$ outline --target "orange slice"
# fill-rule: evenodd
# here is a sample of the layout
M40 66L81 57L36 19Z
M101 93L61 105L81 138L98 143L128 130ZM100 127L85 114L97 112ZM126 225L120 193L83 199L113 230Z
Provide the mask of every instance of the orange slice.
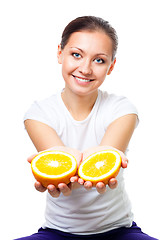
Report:
M59 183L64 183L68 184L70 182L70 178L75 175L75 174L77 170L77 162L75 158L75 157L70 154L60 151L45 151L40 153L34 158L33 159L31 163L31 168L34 176L36 180L40 182L44 187L46 187L50 184L52 184L56 186L57 187Z
M80 165L78 170L78 174L80 177L82 179L86 181L90 181L94 184L92 185L95 186L97 182L103 182L106 184L108 184L109 179L117 176L119 172L121 165L121 157L119 153L117 151L113 150L103 150L105 151L100 151L95 153L91 155L83 161Z

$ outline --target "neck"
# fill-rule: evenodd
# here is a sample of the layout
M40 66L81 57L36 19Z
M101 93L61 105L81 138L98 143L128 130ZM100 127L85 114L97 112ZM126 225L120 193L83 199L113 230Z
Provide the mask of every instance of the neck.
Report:
M84 95L78 95L71 91L65 88L63 92L62 93L62 99L65 105L72 116L75 120L80 121L84 120L90 113L96 101L98 95L98 91L96 91L87 95L83 96Z

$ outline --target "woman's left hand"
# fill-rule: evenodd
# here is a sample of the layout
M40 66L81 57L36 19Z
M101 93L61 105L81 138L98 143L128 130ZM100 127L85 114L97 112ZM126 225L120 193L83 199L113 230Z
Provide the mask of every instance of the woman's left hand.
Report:
M121 167L123 168L127 168L128 160L122 151L119 150L110 146L99 146L86 150L83 154L83 160L87 158L90 155L96 152L108 149L112 149L118 151L120 154L122 158L122 162ZM102 182L98 182L96 185L96 187L97 191L101 194L105 193L107 189L106 190L106 185ZM86 190L88 190L92 189L93 185L92 186L92 182L88 181L85 182L85 181L79 178L78 181L80 184L84 184L84 188L85 186ZM109 181L108 185L111 189L115 189L117 187L118 183L117 179L115 178L111 178Z

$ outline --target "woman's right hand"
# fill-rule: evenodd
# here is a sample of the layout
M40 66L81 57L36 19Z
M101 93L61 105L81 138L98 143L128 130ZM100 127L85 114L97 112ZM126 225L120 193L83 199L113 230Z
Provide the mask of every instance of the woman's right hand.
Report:
M60 193L61 193L65 196L69 196L71 193L71 188L67 185L63 183L61 183L57 186L59 187L57 188L53 185L52 184L48 185L48 187L47 188L43 186L40 182L36 181L34 187L35 185L36 190L40 192L45 192L47 189L48 191L52 197L56 198L59 197Z
M78 182L78 175L71 178L71 183L68 184L68 185L64 183L60 183L58 184L58 188L51 184L47 186L47 188L43 186L40 182L36 181L35 183L35 187L37 191L41 192L45 192L47 189L48 191L52 197L57 198L61 193L65 196L69 196L71 194L72 190L77 188L81 185ZM82 160L82 155L78 150L70 148L63 146L55 146L55 147L48 149L45 151L50 150L55 150L64 151L71 154L77 159L77 163L78 167ZM35 154L31 156L26 160L30 163L32 162L32 159L38 154Z

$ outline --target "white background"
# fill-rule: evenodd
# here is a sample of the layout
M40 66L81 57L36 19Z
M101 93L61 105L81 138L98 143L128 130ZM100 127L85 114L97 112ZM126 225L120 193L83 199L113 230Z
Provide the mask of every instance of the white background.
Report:
M132 138L128 155L130 162L126 175L126 185L133 207L136 222L142 227L143 231L155 237L160 238L160 206L160 189L159 185L160 165L160 97L159 91L160 73L159 59L160 51L160 37L159 26L160 20L158 0L136 0L132 1L124 0L102 0L98 1L82 0L77 1L73 0L63 1L45 0L1 0L0 5L0 115L0 145L1 149L0 178L1 189L0 206L0 233L4 240L8 240L35 233L44 221L45 195L35 191L33 186L34 180L31 173L30 166L25 159L36 151L24 129L22 117L32 102L49 96L63 87L63 81L61 75L61 69L58 65L56 56L57 46L60 41L62 30L68 22L78 16L87 15L95 15L106 19L116 28L119 38L119 47L116 66L112 74L106 80L101 89L127 96L137 107L139 111L140 123Z

